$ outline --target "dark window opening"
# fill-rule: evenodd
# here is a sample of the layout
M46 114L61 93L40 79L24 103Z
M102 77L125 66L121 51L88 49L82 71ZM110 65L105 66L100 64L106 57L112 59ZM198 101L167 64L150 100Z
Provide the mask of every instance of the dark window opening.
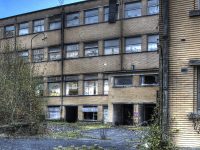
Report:
M119 77L115 77L114 80L114 86L128 86L132 85L132 76L121 76Z
M89 121L97 121L97 118L98 110L97 106L84 106L82 110L83 112L84 120Z
M145 76L141 76L141 85L157 85L158 83L158 76L156 75L143 75Z

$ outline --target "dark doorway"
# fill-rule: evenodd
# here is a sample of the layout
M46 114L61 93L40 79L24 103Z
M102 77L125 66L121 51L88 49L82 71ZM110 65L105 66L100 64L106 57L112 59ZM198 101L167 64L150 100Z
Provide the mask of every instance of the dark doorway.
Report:
M113 106L114 108L113 121L115 125L133 125L133 105L131 104L114 104Z
M66 121L70 123L76 122L78 118L78 106L66 106Z
M147 124L151 124L153 122L152 117L154 113L154 110L156 105L154 104L144 104L143 109L144 107L143 112L144 112L143 121L147 122Z

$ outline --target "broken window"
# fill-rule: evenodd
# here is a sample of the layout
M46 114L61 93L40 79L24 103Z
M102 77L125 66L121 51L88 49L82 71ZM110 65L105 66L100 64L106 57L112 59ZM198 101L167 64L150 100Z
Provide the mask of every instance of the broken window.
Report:
M152 36L148 36L148 51L157 51L158 49L159 35L150 35Z
M49 30L54 30L62 28L61 27L61 15L56 15L49 18Z
M15 34L15 26L13 25L11 26L6 26L5 29L5 37L13 37Z
M125 18L130 18L134 17L141 16L141 10L142 6L141 2L136 2L132 3L129 3L125 4Z
M40 62L44 61L44 49L37 49L33 50L33 62Z
M99 21L98 12L99 14L98 9L92 9L94 10L89 10L85 11L85 24L89 24L98 23Z
M42 20L37 20L33 22L33 27L34 25L33 29L34 34L35 33L39 32L43 32L44 30L44 19L40 19Z
M115 77L114 78L114 86L132 86L133 83L131 82L133 82L132 77L133 76L117 76Z
M97 121L98 110L97 106L85 106L82 108L84 119L84 120L88 121L86 120L91 121Z
M98 42L93 42L91 43L85 43L84 47L85 51L85 56L91 57L92 56L98 56Z
M60 107L49 106L48 109L47 119L60 119Z
M104 41L104 54L107 55L115 54L119 54L119 39L114 39L116 40L108 40Z
M68 27L79 26L80 22L80 13L79 12L77 13L67 14L66 17L66 26Z
M66 58L78 58L79 54L79 44L69 44L71 45L67 45L66 44L65 49Z
M48 95L51 96L60 96L61 94L61 80L62 80L60 76L55 76L57 77L49 77L48 80Z
M158 83L158 75L142 75L141 78L141 85L157 85Z
M53 47L49 48L48 52L48 56L49 60L60 60L61 58L61 47Z
M126 45L125 50L126 53L141 52L141 49L142 41L141 37L136 37L132 38L126 38L125 41L125 47Z
M148 0L148 14L150 15L154 14L158 14L159 12L159 0Z
M19 24L19 35L24 35L29 34L29 23L27 22L25 23L23 23Z

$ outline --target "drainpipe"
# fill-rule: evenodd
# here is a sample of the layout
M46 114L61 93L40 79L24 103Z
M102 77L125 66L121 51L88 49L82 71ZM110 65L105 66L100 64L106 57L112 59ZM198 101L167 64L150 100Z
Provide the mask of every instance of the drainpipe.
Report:
M64 70L64 36L65 20L64 6L62 5L61 20L61 104L60 108L61 106L60 114L61 112L60 119L63 120L65 119L62 117L63 111L63 105L64 91L63 92L64 88L64 82L63 84L64 80L64 74L63 76Z
M169 74L169 61L168 59L169 47L168 43L169 45L169 0L163 0L161 5L162 9L163 17L161 18L163 23L163 35L162 40L163 40L161 60L162 58L162 82L162 97L161 101L162 106L161 111L162 120L161 118L162 132L162 138L164 142L166 138L166 135L168 135L168 131L169 115L168 117L169 111L169 105L168 92Z
M120 70L123 71L124 70L123 65L123 54L124 46L123 31L123 15L124 17L123 8L123 0L119 0L119 13L120 27Z

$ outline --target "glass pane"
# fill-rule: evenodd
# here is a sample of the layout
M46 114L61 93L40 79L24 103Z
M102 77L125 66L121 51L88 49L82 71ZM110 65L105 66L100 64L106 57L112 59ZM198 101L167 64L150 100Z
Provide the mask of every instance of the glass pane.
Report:
M61 92L60 94L61 88L61 84L59 83L48 83L49 96L60 96Z
M74 20L79 20L80 14L78 13L74 13L72 14L68 14L67 17L67 21Z
M141 44L138 44L134 45L127 45L125 51L127 52L125 53L137 52L141 52Z
M60 60L61 58L61 53L59 52L57 53L50 53L49 55L49 59L52 60Z
M84 84L84 94L87 95L97 95L97 88L98 86L97 81L85 81Z
M136 10L131 10L125 11L125 18L129 18L134 17L141 16L141 9L134 9Z
M141 9L141 2L136 2L138 3L131 3L125 4L125 10L127 11L128 10Z
M15 30L15 26L8 26L4 29L7 31L11 31Z
M44 25L44 20L36 20L38 21L34 21L34 26L40 26Z
M158 14L159 12L159 7L157 6L151 6L153 7L149 7L148 10L148 14Z
M109 89L109 87L108 80L104 80L104 94L107 95L108 95Z
M105 55L114 54L119 54L119 47L109 47L104 49L104 53Z
M86 49L85 52L85 56L98 56L98 48L93 48L95 49Z
M85 17L98 16L98 9L94 9L94 10L85 11Z
M66 51L75 51L79 50L79 44L73 44L71 45L66 45L65 48Z
M27 23L22 23L24 24L20 24L19 27L21 29L28 28L29 26L29 24Z
M141 44L142 40L141 41L141 37L138 37L134 38L127 38L125 42L126 45L132 45L137 44Z
M39 32L43 32L44 30L44 26L37 26L35 27L34 28L34 33Z
M27 29L20 29L19 31L19 35L25 35L29 33L29 30Z
M51 30L60 29L61 27L61 22L53 22L51 23L50 24L49 29Z
M78 95L78 83L76 82L67 82L66 85L66 95Z
M78 58L79 54L78 51L70 51L72 52L67 52L66 54L66 58Z
M85 18L85 24L87 24L98 23L98 16L92 16L94 17L89 17Z
M79 19L73 19L75 20L71 20L67 21L67 27L78 26L80 23Z
M115 82L115 85L123 86L126 85L132 85L132 76L128 77L115 77L114 84Z
M107 47L112 47L119 46L119 40L117 39L115 40L110 40L104 41L104 46Z

